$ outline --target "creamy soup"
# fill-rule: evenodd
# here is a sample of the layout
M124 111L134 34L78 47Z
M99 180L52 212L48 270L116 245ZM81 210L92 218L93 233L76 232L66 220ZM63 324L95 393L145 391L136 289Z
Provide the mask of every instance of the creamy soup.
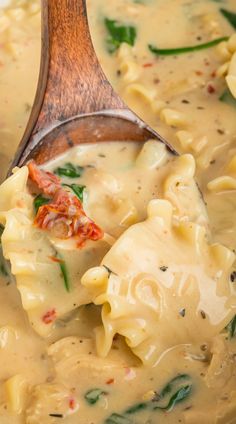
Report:
M114 142L76 147L40 168L33 163L18 169L0 187L1 254L0 261L0 355L2 366L0 372L0 424L28 424L73 423L94 424L177 424L236 424L236 267L235 262L236 210L236 120L236 5L234 0L88 0L88 9L92 36L99 59L109 79L128 105L171 143L182 156L172 156L161 143L151 140L144 144ZM13 0L0 2L0 108L1 176L3 180L30 113L38 75L40 39L40 1Z

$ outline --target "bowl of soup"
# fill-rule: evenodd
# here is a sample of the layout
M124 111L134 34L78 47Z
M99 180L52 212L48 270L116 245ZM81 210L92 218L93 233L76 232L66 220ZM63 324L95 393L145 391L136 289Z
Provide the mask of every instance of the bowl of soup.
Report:
M174 424L236 424L236 214L236 3L231 0L87 0L90 29L97 56L109 81L131 109L169 142L179 154L175 156L160 142L154 140L138 143L121 141L79 144L39 167L33 162L15 170L7 180L6 175L29 118L35 95L40 64L41 9L40 0L5 0L0 2L0 235L0 424L155 424L159 423Z

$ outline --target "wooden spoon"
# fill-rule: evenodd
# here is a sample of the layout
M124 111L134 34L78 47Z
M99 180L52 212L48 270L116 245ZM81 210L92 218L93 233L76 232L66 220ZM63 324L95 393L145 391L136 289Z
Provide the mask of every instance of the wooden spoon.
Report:
M11 167L23 165L33 158L40 165L79 143L86 143L108 141L145 141L154 138L164 143L174 152L165 140L136 116L123 102L114 91L105 76L100 66L92 44L88 24L85 0L42 0L42 50L40 74L36 96L29 122Z

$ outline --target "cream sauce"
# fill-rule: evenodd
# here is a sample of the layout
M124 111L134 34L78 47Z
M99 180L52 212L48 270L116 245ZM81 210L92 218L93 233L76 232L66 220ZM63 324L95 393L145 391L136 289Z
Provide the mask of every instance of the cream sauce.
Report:
M122 283L140 271L153 274L139 284L136 296L130 297L137 310L126 309L126 319L131 312L132 320L128 337L121 319L104 314L104 296L119 283L112 273L107 284L94 289L94 275L86 274L82 289L87 297L85 303L93 301L102 306L79 306L63 300L66 293L56 284L62 284L60 275L55 282L55 294L45 295L49 308L53 298L60 303L61 313L54 326L41 337L31 328L28 317L30 313L19 294L16 287L7 276L2 276L0 283L0 357L2 366L0 373L0 424L76 423L91 424L153 424L157 422L196 424L235 424L236 420L235 338L230 339L224 327L234 314L235 300L233 255L227 250L209 247L215 240L230 249L235 250L236 221L235 216L235 136L236 132L235 107L218 100L226 88L225 79L218 76L217 69L229 58L220 46L184 55L155 57L147 48L148 44L169 48L198 44L233 33L233 28L218 10L222 7L236 13L235 0L209 1L169 0L120 1L88 0L89 16L94 43L101 63L109 79L126 102L147 122L170 141L179 153L191 153L195 158L197 179L207 204L208 220L197 191L185 180L181 190L172 189L184 170L169 157L160 162L161 152L156 157L141 155L141 161L136 160L142 146L115 143L108 146L77 148L46 167L51 170L68 162L85 167L82 177L72 181L85 186L84 203L86 211L106 232L107 240L95 248L89 246L79 255L72 248L56 242L63 251L75 285L78 278L92 266L98 271L101 262L118 275L121 298L125 295ZM29 116L38 76L40 39L40 1L12 0L8 6L0 10L0 99L1 178L3 179ZM205 229L208 243L194 239L195 248L201 246L197 257L184 241L162 238L152 228L149 242L144 238L150 223L147 219L147 204L154 198L166 199L175 209L172 225L176 228L182 222L194 222L194 228ZM109 54L106 48L107 31L104 24L104 16L137 27L137 37L133 47L123 43L115 53ZM131 345L136 328L135 322L146 321L153 347L161 340L155 366L144 359L150 344ZM154 405L165 406L177 388L194 384L191 393L170 412L152 410ZM202 267L206 286L221 281L221 285L204 298L205 291L199 278L192 279L188 267L192 260L198 270ZM101 331L106 325L117 333L107 357L98 356L98 350L103 355ZM143 307L151 301L165 299L162 319ZM182 374L191 376L175 381L172 393L158 402L158 394L171 379ZM92 389L101 389L97 402L91 404L84 396ZM138 256L126 246L144 241ZM158 266L171 268L155 274L149 255ZM24 245L18 243L18 253L30 251L27 238ZM124 414L127 409L140 404L136 413ZM185 284L177 268L181 265L185 274ZM162 295L154 295L157 280ZM223 175L232 179L221 182L215 180ZM166 183L175 170L178 176ZM190 181L195 170L189 161L187 165L192 170ZM95 345L94 328L99 327L98 331ZM167 305L171 305L172 315L168 315ZM188 319L188 306L194 318ZM131 349L127 347L122 336L126 337ZM14 272L19 287L20 277ZM28 300L35 300L28 291ZM35 330L42 334L38 327L36 321ZM156 256L150 255L157 248ZM25 259L24 267L30 266Z

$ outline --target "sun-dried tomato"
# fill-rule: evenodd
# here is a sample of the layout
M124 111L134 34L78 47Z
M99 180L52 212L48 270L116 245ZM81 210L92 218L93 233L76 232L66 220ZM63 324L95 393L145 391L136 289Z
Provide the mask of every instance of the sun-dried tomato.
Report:
M30 170L30 177L44 193L52 197L52 200L47 204L40 206L36 215L34 223L39 228L50 231L55 237L65 239L73 237L77 237L77 243L78 247L82 247L87 239L95 241L101 239L103 236L103 230L97 225L86 215L81 202L75 195L69 192L61 186L60 179L52 174L40 170L34 162L32 162L28 165Z
M28 165L30 179L34 182L43 193L49 196L53 196L56 192L61 186L60 178L57 177L57 176L50 172L41 170L36 164L33 160Z

